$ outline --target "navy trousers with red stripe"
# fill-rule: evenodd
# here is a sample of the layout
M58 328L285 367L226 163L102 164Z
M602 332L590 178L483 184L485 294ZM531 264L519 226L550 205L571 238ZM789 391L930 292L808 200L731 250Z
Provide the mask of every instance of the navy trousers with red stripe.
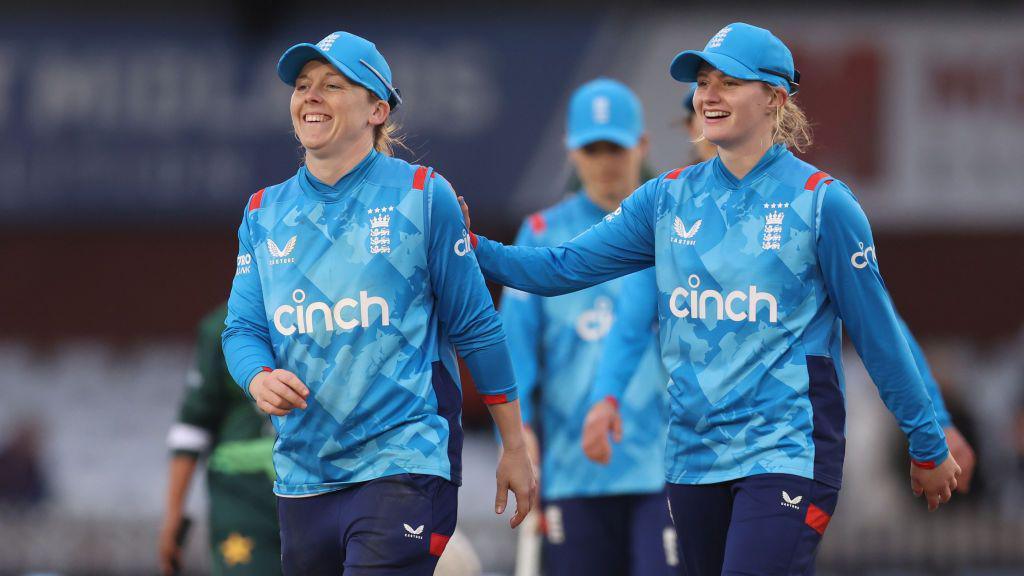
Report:
M280 524L283 572L285 576L360 576L428 576L433 574L437 562L456 526L458 486L440 477L417 474L401 474L377 479L325 494L303 498L278 498L278 512Z
M760 474L727 482L702 485L668 484L670 510L676 530L680 559L686 576L808 576L814 574L814 563L818 545L837 504L838 489L814 480L786 474Z

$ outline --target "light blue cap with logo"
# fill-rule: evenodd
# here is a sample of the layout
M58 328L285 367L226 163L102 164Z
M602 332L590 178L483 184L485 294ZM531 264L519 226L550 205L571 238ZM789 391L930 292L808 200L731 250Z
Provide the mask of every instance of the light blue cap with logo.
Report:
M744 80L759 80L788 90L790 94L797 94L801 75L795 68L791 52L781 40L765 29L743 23L732 23L723 28L710 39L702 51L689 50L681 52L673 59L670 69L672 77L681 82L695 82L700 65L705 62L728 76Z
M396 108L402 101L399 90L393 86L391 70L383 56L372 42L351 33L340 31L330 34L316 44L301 43L291 47L283 54L277 65L278 76L288 85L294 85L303 66L311 60L319 58L325 59L351 81L363 86L382 100L388 101L392 109Z
M644 132L642 105L634 93L623 83L607 78L598 78L583 85L574 92L569 103L566 144L569 149L576 149L598 141L607 141L626 148L634 148Z

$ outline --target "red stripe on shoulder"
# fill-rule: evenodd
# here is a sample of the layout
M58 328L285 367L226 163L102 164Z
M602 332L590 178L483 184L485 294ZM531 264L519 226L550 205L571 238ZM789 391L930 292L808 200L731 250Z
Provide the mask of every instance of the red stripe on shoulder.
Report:
M529 217L529 221L531 230L534 234L540 234L546 230L546 221L544 217L541 213L534 213Z
M413 185L413 189L422 191L424 188L428 171L428 168L424 166L419 166L416 171L414 176Z
M248 206L248 210L251 211L260 208L262 201L263 196L265 189L261 189L253 194L250 198Z
M484 404L488 405L501 404L508 403L507 394L499 394L497 395L481 395L481 398Z
M822 171L818 171L812 175L807 181L805 185L805 190L811 191L815 190L822 180L829 179L831 182L831 177L826 173Z
M430 538L429 553L433 556L440 557L443 553L451 537L437 533L431 533Z
M682 167L674 170L665 175L665 179L670 180L674 180L678 178L684 169Z

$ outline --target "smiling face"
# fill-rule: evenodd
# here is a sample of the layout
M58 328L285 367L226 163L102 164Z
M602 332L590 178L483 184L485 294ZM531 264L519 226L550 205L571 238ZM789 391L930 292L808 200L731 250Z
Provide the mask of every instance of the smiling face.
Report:
M771 144L777 109L785 102L785 91L768 85L760 81L750 81L733 78L704 63L698 72L697 85L693 101L698 120L702 125L704 138L723 149L741 149L757 146L765 148Z
M378 98L363 87L350 81L334 67L322 60L312 60L303 67L296 80L290 103L290 109L294 132L308 154L321 158L338 157L351 147L369 142L372 146L374 126L383 124L390 111L388 104Z

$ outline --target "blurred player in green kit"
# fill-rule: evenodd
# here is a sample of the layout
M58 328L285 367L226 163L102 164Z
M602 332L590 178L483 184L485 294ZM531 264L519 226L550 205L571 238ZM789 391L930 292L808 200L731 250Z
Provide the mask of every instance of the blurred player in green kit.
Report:
M226 368L220 342L227 308L222 306L202 319L199 326L194 370L189 374L188 387L175 422L168 435L168 445L172 453L168 482L167 505L159 541L160 570L163 575L176 574L181 568L182 543L181 538L184 502L200 456L207 455L207 481L209 492L209 525L213 575L269 575L281 573L279 532L273 487L274 473L272 462L274 431L268 416L262 414L235 383Z

